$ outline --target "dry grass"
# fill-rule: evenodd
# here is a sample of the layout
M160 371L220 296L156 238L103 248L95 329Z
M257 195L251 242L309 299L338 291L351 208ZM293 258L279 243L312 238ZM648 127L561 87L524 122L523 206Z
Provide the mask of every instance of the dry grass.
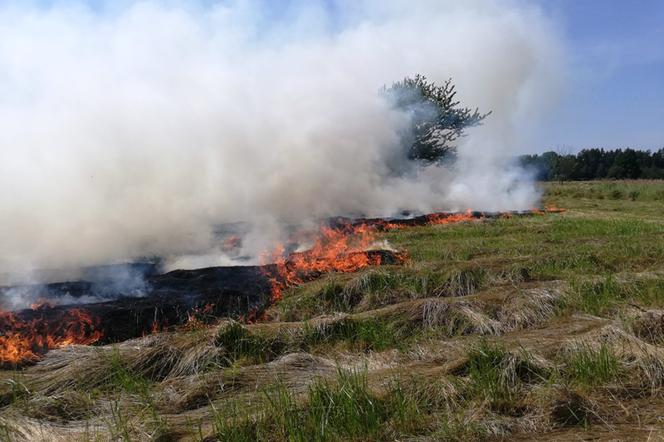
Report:
M73 346L49 352L43 361L20 372L0 372L0 440L164 440L458 440L503 439L576 440L587 437L608 440L664 436L660 417L664 409L664 207L654 203L662 183L639 183L639 198L610 198L618 185L580 183L573 185L547 185L549 203L569 208L567 214L404 229L384 234L393 246L408 250L412 259L407 266L367 269L357 274L330 275L288 291L283 300L268 311L269 321L248 325L228 321L196 330L162 333L109 346L93 347Z

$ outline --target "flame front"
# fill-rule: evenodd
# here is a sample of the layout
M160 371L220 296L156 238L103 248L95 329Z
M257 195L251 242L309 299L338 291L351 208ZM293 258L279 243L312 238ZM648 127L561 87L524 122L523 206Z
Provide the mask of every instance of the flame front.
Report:
M31 320L25 321L19 319L11 312L0 311L0 362L14 364L38 360L42 354L51 349L58 348L73 344L79 344L88 345L98 341L102 337L102 333L96 329L96 324L90 315L79 309L70 309L63 312L62 317L55 323L50 323L39 317Z
M286 249L285 245L278 245L272 253L263 255L262 262L272 262L275 268L266 272L272 287L272 301L281 299L283 289L290 286L300 284L323 273L334 272L353 272L368 266L381 264L381 257L366 252L375 239L375 229L369 226L356 226L350 232L340 229L321 227L315 238L313 246L304 252L285 253Z
M493 217L508 217L514 214L522 215L526 213L538 214L564 212L563 208L548 207L543 209L533 209L527 212L509 212L487 213L468 210L464 212L439 212L412 218L388 220L380 218L343 222L335 227L321 227L314 237L313 246L306 251L288 253L286 245L278 244L271 253L262 254L261 260L262 264L273 263L274 268L265 272L270 281L272 302L281 299L285 288L302 283L322 273L331 272L353 272L368 266L381 264L382 258L380 254L373 254L367 251L375 240L375 232L384 231L416 226L449 224ZM405 253L398 253L395 258L402 263L405 259Z
M308 236L301 232L287 245L280 244L270 253L262 254L261 261L265 264L264 271L270 285L272 302L281 299L284 289L313 279L324 273L335 272L349 273L370 266L385 264L386 251L371 250L377 232L416 226L456 223L488 217L506 217L524 212L487 213L466 211L462 213L435 213L414 218L390 220L380 219L365 219L339 222L335 227L323 227ZM0 364L16 364L38 360L47 350L74 344L88 345L99 341L103 335L99 328L99 322L83 310L75 308L61 310L55 320L46 320L40 312L56 308L41 300L32 306L34 314L28 315L34 319L21 319L13 313L0 310ZM198 316L211 314L212 304L189 313L188 325L192 326ZM407 254L401 252L390 252L390 263L404 263ZM532 214L557 213L565 210L548 206L547 208L528 211ZM231 237L225 246L236 249L240 244L240 237ZM159 324L155 318L150 327L153 333L164 329L165 323ZM250 310L246 320L253 321L260 317L260 311ZM311 247L304 251L290 251L304 242L312 243Z
M370 266L381 265L382 255L368 251L375 241L376 232L408 227L409 224L395 220L374 219L344 223L334 228L322 226L314 236L313 247L303 252L286 253L287 247L282 244L276 246L272 252L262 256L262 263L273 263L274 268L265 272L271 283L271 296L273 302L281 299L285 288L300 284L323 273L335 272L348 273ZM477 214L468 211L464 213L436 213L425 216L422 225L456 223L478 218ZM405 261L406 255L402 252L394 255L399 262Z

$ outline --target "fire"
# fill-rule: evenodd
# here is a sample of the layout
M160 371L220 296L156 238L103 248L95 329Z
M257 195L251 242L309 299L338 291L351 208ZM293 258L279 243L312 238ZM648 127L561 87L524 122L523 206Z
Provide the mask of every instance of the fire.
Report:
M30 305L30 309L34 310L38 310L42 308L46 308L53 307L53 305L46 300L42 299L39 299L39 300L35 302Z
M284 244L277 245L271 253L262 255L262 263L273 262L274 269L266 272L270 281L272 301L281 299L284 289L291 286L298 285L322 273L334 272L349 273L370 266L380 265L383 259L381 255L370 251L372 245L376 240L376 232L404 228L412 224L398 220L373 219L341 223L334 228L322 226L314 237L312 247L303 252L286 253L287 248ZM420 225L456 223L479 218L474 212L468 211L464 213L438 213L426 215ZM397 253L395 258L400 262L406 261L405 253Z
M263 254L264 272L269 282L272 302L281 299L285 289L313 279L324 273L337 272L345 273L354 272L366 267L384 264L402 264L407 258L406 253L372 250L378 232L415 226L450 224L480 219L506 217L528 213L522 212L484 213L469 211L454 213L435 213L412 218L385 220L380 218L352 220L341 218L333 221L333 226L322 226L314 232L298 232L288 244L277 245L271 253ZM83 310L75 308L57 310L45 300L39 300L32 308L21 313L22 319L13 313L0 310L0 364L17 364L38 360L48 350L74 344L88 345L98 341L104 336L99 329L99 321ZM204 318L213 316L214 304L207 304L189 312L186 327L197 327ZM543 209L532 209L529 214L559 213L565 210L555 207L547 207ZM246 319L249 323L262 319L266 313L251 309ZM166 324L159 324L155 317L149 332L156 333L165 328ZM231 237L225 247L234 248L240 245L240 237ZM306 251L293 251L302 243L312 244ZM47 320L43 314L57 312L56 319Z
M543 215L549 213L562 213L566 211L567 210L563 208L559 208L555 206L547 206L543 208L534 208L530 210L531 213L535 215Z
M224 239L224 240L222 244L222 250L226 252L229 252L237 249L241 246L242 240L241 242L241 237L237 235L231 235Z
M41 355L50 349L58 348L74 344L88 345L98 341L102 337L102 333L96 329L96 323L89 314L79 309L70 309L65 311L56 323L49 323L39 317L26 321L20 320L11 312L0 311L0 363L15 364L39 360ZM43 309L49 307L41 306L39 308Z
M482 218L482 214L479 216L474 215L471 210L467 210L466 212L462 213L435 213L430 215L426 215L426 224L435 225L445 224L456 223L473 220L473 219Z
M562 213L566 211L567 209L554 206L546 206L543 210L547 213Z
M271 253L264 254L261 260L262 264L273 263L273 269L265 270L271 285L271 295L273 302L281 299L285 288L300 284L322 273L333 272L353 272L368 266L381 265L382 256L368 251L375 240L375 232L399 229L415 226L452 224L490 217L498 218L507 217L525 212L511 212L489 213L472 211L469 209L464 212L439 212L412 218L387 220L379 218L373 219L362 219L355 221L345 220L337 221L335 227L322 226L314 236L312 247L304 252L286 252L289 248L283 244L277 245ZM543 209L534 209L529 212L533 214L558 213L565 210L554 207L547 207ZM396 255L402 263L405 259L405 253ZM294 239L295 245L300 241ZM300 231L299 236L303 236Z
M375 229L369 226L361 225L352 228L350 232L339 228L321 227L311 248L302 252L285 253L286 247L282 245L278 245L273 252L262 257L263 262L273 262L274 269L267 272L272 288L272 297L273 301L281 299L284 288L302 283L320 274L330 272L353 272L365 267L381 264L381 255L366 252L375 240Z
M273 251L262 256L262 263L272 262L274 267L266 272L271 284L271 295L273 302L281 299L285 288L300 284L323 273L335 272L348 273L370 266L380 265L383 259L379 253L371 253L370 249L376 238L376 232L402 228L412 225L398 220L373 219L342 223L333 228L322 226L314 236L313 245L307 251L286 253L287 248L284 244L277 245ZM420 225L457 223L478 218L472 211L461 213L438 213L426 215ZM400 263L406 260L405 253L397 253L396 258Z

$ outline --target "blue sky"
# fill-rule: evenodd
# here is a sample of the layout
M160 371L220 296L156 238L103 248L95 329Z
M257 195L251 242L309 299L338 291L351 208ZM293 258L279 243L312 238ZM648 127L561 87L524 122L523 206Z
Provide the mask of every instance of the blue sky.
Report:
M569 69L558 107L544 118L532 144L532 151L558 150L563 151L576 151L586 147L599 147L614 148L631 146L636 148L653 149L664 147L664 0L520 0L525 5L538 6L557 23L566 44ZM292 4L295 0L274 0L265 2L278 15L285 3ZM332 12L339 3L335 0L327 0Z
M584 147L617 147L664 148L664 0L538 0L544 11L559 23L565 36L570 64L569 78L558 109L545 118L542 129L538 135L534 150L554 149L574 151Z

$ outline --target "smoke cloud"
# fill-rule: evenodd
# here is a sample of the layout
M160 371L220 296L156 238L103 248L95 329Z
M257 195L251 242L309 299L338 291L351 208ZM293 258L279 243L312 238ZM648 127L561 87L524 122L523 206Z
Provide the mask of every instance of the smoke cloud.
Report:
M213 3L135 2L102 2L94 8L70 1L41 6L2 2L0 12L0 273L24 272L31 269L71 267L129 260L149 256L174 257L209 255L216 250L215 225L244 220L258 226L244 245L253 254L271 242L282 225L341 214L390 215L402 210L526 209L537 205L538 194L527 175L512 164L511 156L523 149L535 117L551 104L562 70L562 51L554 24L539 12L518 2L470 1L319 1L297 2L237 1ZM410 116L391 107L378 89L417 72L438 83L452 77L463 105L493 112L482 127L473 128L459 146L459 162L454 168L428 167L398 175L387 165L403 151L399 136L408 125Z

